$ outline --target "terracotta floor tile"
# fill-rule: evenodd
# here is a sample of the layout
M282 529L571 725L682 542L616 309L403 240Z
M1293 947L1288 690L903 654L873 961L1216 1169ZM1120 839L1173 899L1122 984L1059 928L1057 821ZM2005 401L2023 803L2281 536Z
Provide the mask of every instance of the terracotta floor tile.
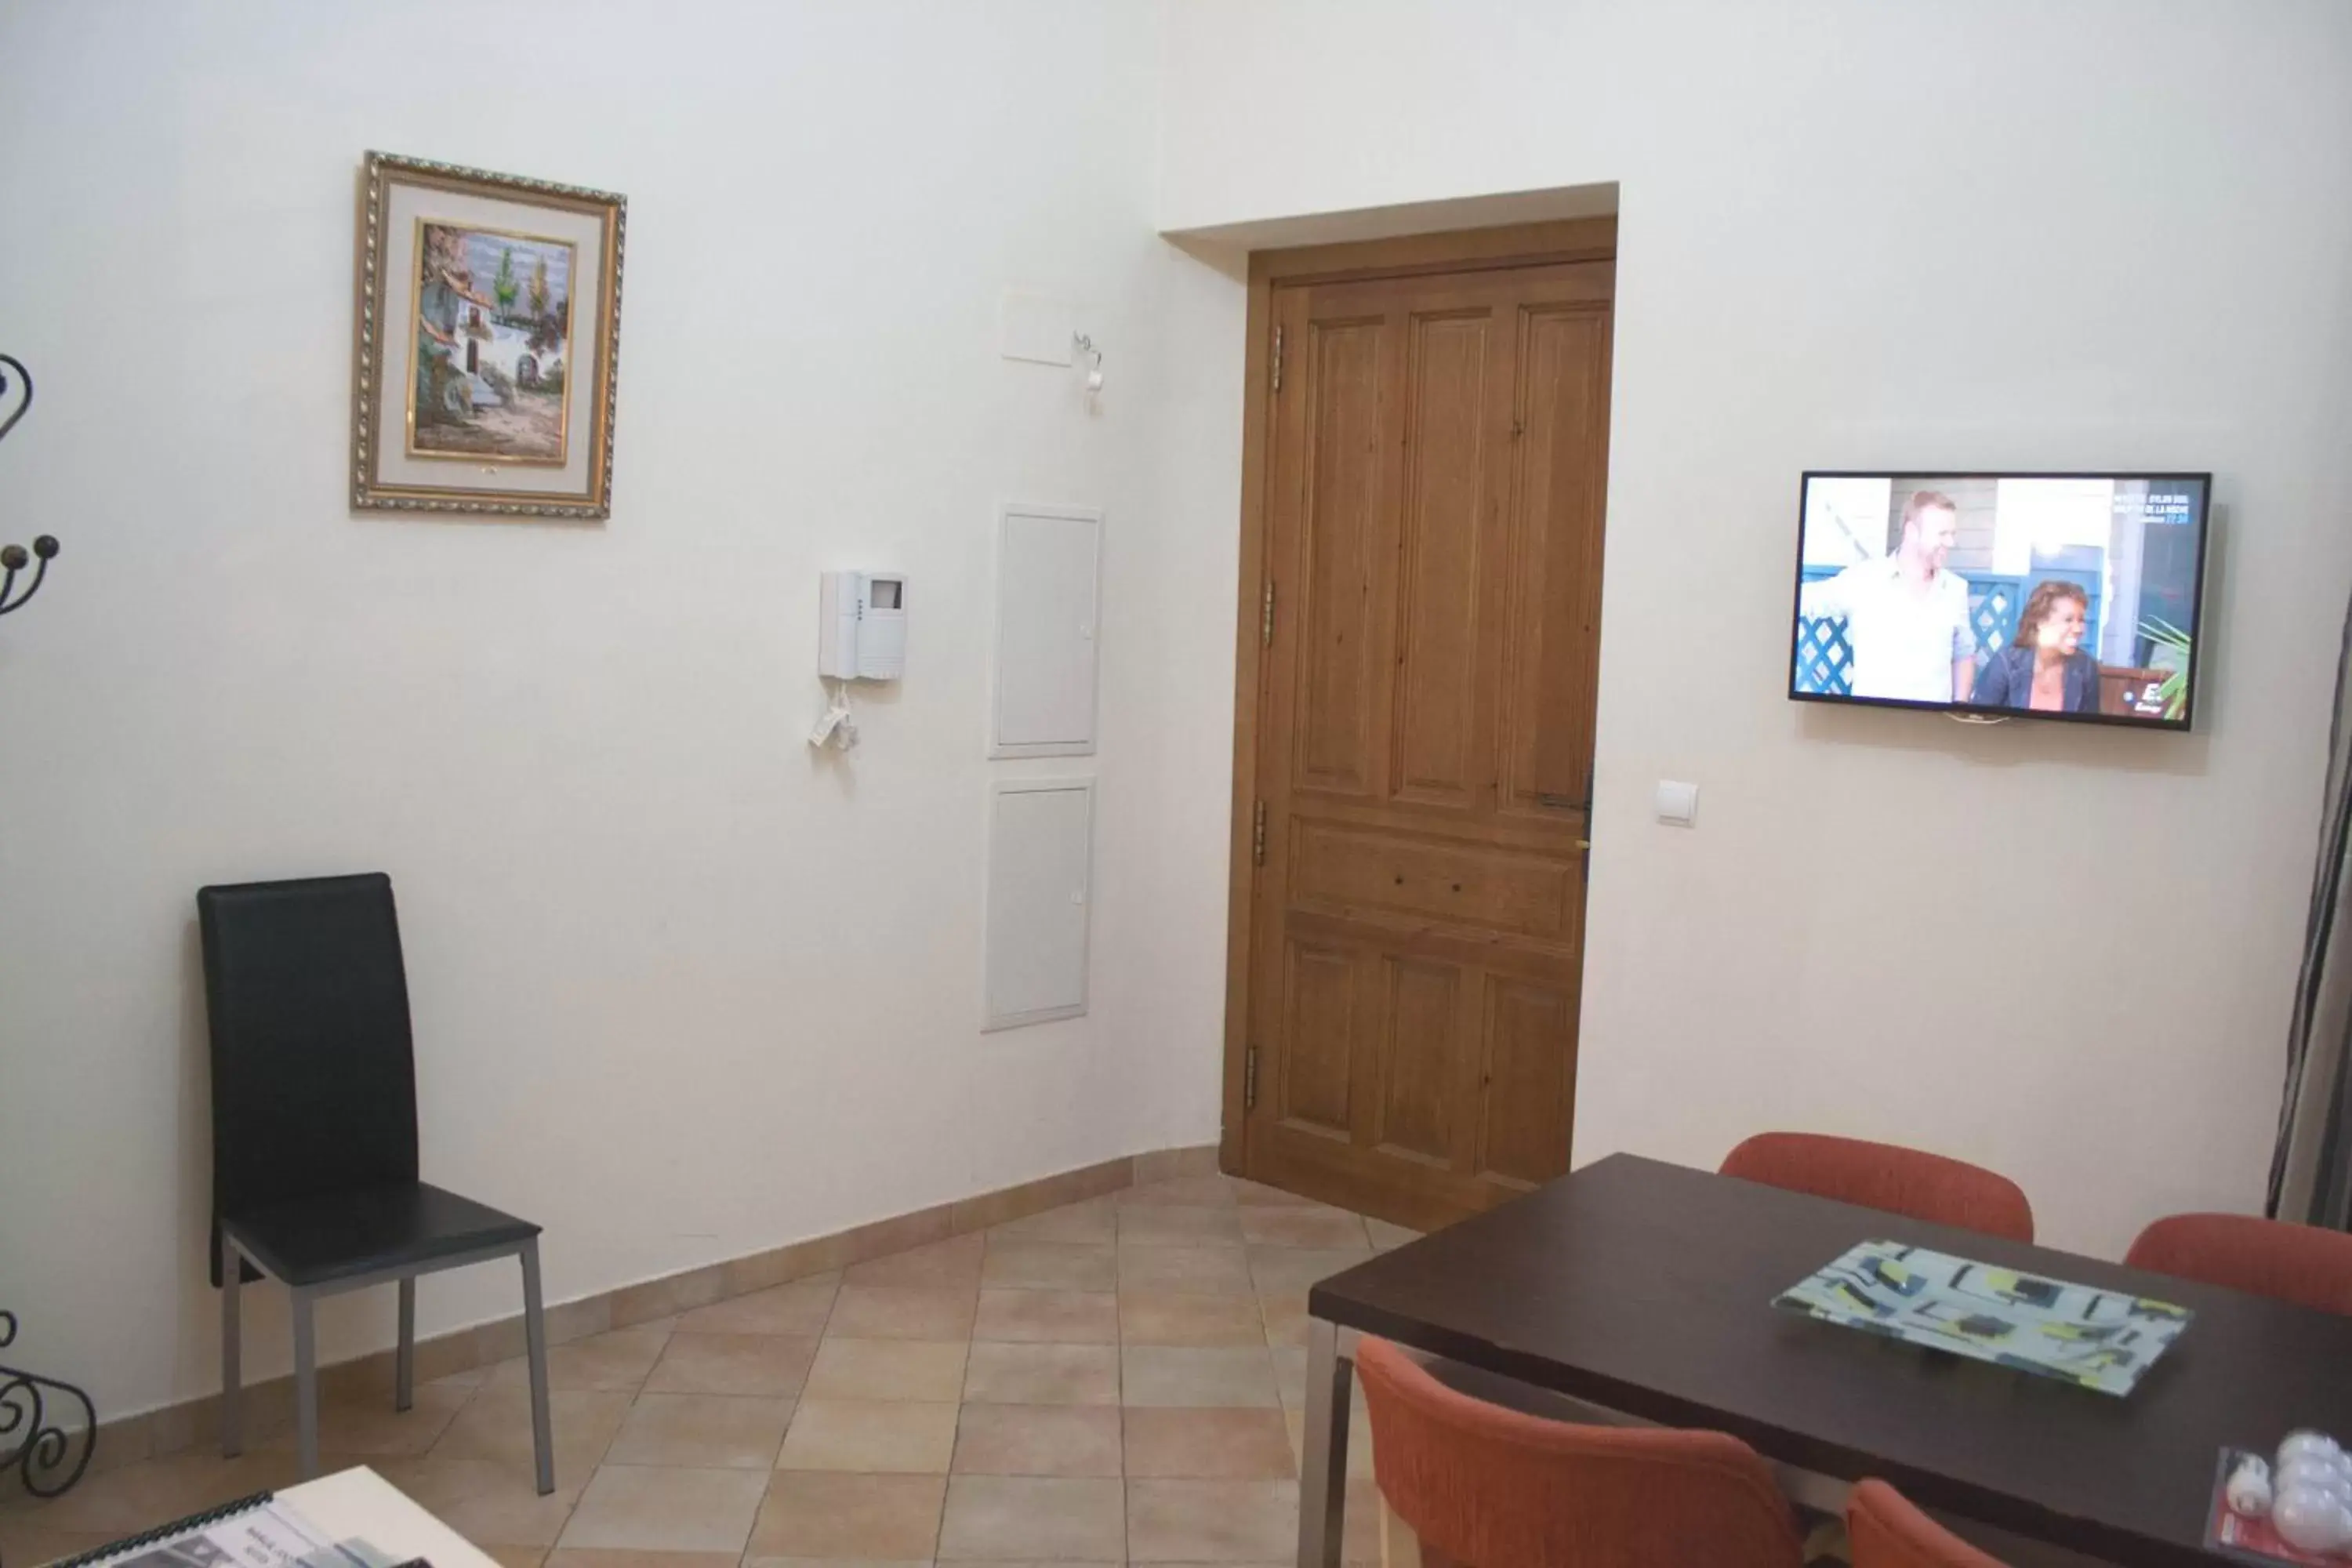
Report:
M1134 1563L1282 1564L1295 1548L1306 1286L1412 1233L1221 1175L1167 1180L692 1310L686 1316L583 1337L550 1355L559 1491L542 1500L533 1487L527 1383L520 1359L420 1384L416 1411L395 1415L387 1400L331 1400L322 1414L328 1469L365 1461L509 1568L842 1568L981 1562L1001 1568ZM60 1505L0 1510L0 1552L19 1568L267 1487L292 1484L291 1434L257 1407L247 1414L255 1453L234 1464L197 1451L91 1477ZM1375 1561L1379 1548L1369 1428L1359 1404L1351 1421L1345 1559Z
M1244 1250L1234 1247L1119 1247L1118 1286L1121 1291L1161 1290L1244 1297L1256 1295Z
M839 1283L837 1273L784 1284L697 1308L678 1320L678 1328L684 1331L745 1334L755 1333L808 1336L821 1335Z
M1123 1412L1126 1474L1133 1478L1247 1479L1287 1479L1297 1476L1295 1451L1283 1413L1274 1409L1129 1407Z
M1368 1479L1373 1476L1371 1436L1369 1420L1360 1398L1351 1407L1347 1467L1349 1477ZM1295 1468L1303 1468L1303 1444L1305 1414L1303 1410L1285 1409L1283 1418Z
M735 1553L595 1548L592 1549L559 1549L544 1556L544 1568L734 1568L738 1560ZM531 1564L507 1564L502 1561L502 1568L532 1568Z
M1303 1347L1307 1339L1307 1299L1304 1292L1258 1297L1257 1301L1267 1343L1276 1347Z
M1257 1347L1265 1344L1265 1325L1255 1298L1209 1295L1160 1290L1123 1292L1118 1298L1120 1335L1123 1345L1223 1346Z
M800 1336L689 1333L681 1331L674 1335L644 1384L646 1392L716 1394L790 1398L800 1392L816 1350L817 1341Z
M1129 1188L1113 1194L1115 1203L1121 1208L1141 1205L1173 1205L1182 1206L1207 1206L1234 1203L1239 1186L1234 1179L1219 1174L1174 1178Z
M804 1390L805 1397L833 1399L879 1399L955 1404L961 1396L969 1345L959 1343L829 1338L821 1342Z
M384 1479L467 1539L483 1546L549 1547L554 1544L589 1479L588 1473L569 1474L559 1466L555 1493L539 1497L530 1466L493 1460L429 1458L386 1461L374 1467Z
M609 1465L601 1468L587 1487L561 1537L558 1547L740 1553L749 1537L769 1480L768 1473L745 1469Z
M475 1390L436 1381L416 1386L413 1408L404 1414L394 1410L390 1395L362 1400L321 1400L320 1438L322 1452L376 1457L419 1456L431 1449L463 1407L474 1397ZM297 1439L291 1427L275 1433L263 1446L279 1450L292 1450Z
M1117 1296L1105 1292L983 1289L980 1294L972 1338L985 1341L1081 1343L1116 1343L1119 1335Z
M747 1552L749 1556L863 1560L921 1560L932 1557L948 1479L942 1476L885 1475L778 1471L759 1513Z
M1370 1245L1363 1219L1343 1209L1299 1205L1253 1205L1236 1210L1239 1229L1252 1245L1317 1249L1367 1249Z
M669 1335L667 1328L642 1325L591 1336L549 1349L549 1388L556 1390L603 1391L635 1391L659 1357ZM528 1363L520 1357L497 1363L486 1386L528 1386Z
M1306 1350L1302 1347L1275 1347L1269 1352L1275 1369L1277 1391L1284 1409L1304 1410L1306 1395Z
M492 1460L524 1468L535 1465L535 1447L527 1387L494 1384L482 1390L457 1415L429 1453L435 1458ZM550 1392L549 1405L558 1479L583 1484L604 1454L630 1408L634 1395L625 1391L561 1390Z
M1318 1200L1241 1178L1230 1178L1234 1201L1243 1205L1306 1205L1325 1206Z
M981 1281L991 1288L1106 1291L1115 1289L1117 1268L1113 1247L992 1238L988 1243Z
M1113 1242L1116 1236L1116 1206L1108 1198L1099 1198L1049 1210L992 1227L987 1234L992 1237L1065 1243L1095 1244Z
M1133 1205L1118 1211L1118 1240L1123 1245L1200 1246L1204 1245L1239 1245L1244 1239L1240 1213L1233 1204L1222 1204L1211 1206L1167 1205Z
M1120 1361L1118 1348L1109 1345L974 1342L961 1397L967 1403L1040 1405L1116 1405L1119 1398Z
M1007 1559L1118 1561L1127 1548L1121 1482L1113 1479L959 1475L950 1478L938 1546L939 1561L977 1559L1003 1561Z
M857 1285L844 1285L837 1297L824 1331L836 1337L957 1341L971 1338L977 1301L975 1289Z
M1296 1482L1273 1480L1129 1479L1127 1483L1127 1551L1129 1562L1196 1563L1277 1562L1297 1552L1298 1497Z
M140 1531L254 1492L290 1485L300 1479L292 1451L256 1447L236 1459L222 1458L215 1447L87 1475L71 1491L32 1510L43 1531L104 1533L110 1539Z
M649 1393L639 1395L607 1452L605 1464L683 1468L768 1469L773 1466L794 1407L790 1398Z
M1255 1293L1263 1295L1303 1294L1312 1284L1369 1260L1373 1255L1368 1244L1352 1247L1316 1248L1253 1246L1247 1249L1248 1264Z
M782 1469L865 1473L944 1474L949 1469L956 1442L959 1406L950 1402L803 1400L795 1413L776 1464Z
M1058 1406L969 1404L962 1407L952 1467L957 1473L1026 1476L1117 1477L1121 1474L1121 1431L1118 1409L1107 1405Z
M984 1237L976 1234L929 1244L854 1265L843 1274L844 1283L933 1289L970 1289L979 1285L981 1259L985 1247Z
M110 1531L76 1531L61 1530L45 1523L43 1508L37 1504L0 1509L0 1561L27 1568L101 1548L119 1538Z
M1347 1484L1343 1516L1342 1563L1349 1565L1380 1563L1384 1561L1379 1533L1380 1498L1375 1483L1369 1479L1350 1479ZM1419 1568L1420 1559L1417 1545L1412 1542L1409 1530L1390 1558L1391 1568Z
M1206 1348L1129 1345L1121 1351L1121 1402L1127 1405L1151 1406L1280 1408L1273 1356L1263 1345L1244 1348Z

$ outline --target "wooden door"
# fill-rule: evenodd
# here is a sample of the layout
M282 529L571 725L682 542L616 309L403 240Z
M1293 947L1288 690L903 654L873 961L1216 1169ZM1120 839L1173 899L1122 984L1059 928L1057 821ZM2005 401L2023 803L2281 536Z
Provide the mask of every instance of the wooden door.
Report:
M1264 449L1266 604L1262 605L1248 921L1244 1168L1252 1177L1427 1227L1490 1205L1567 1171L1572 1114L1597 657L1614 262L1592 261L1272 288L1270 310L1279 344Z

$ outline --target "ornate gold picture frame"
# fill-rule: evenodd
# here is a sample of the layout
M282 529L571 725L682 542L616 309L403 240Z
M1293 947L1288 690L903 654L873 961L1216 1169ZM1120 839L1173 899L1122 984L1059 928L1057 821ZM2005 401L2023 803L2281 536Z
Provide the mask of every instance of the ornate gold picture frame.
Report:
M366 155L360 194L352 410L352 507L601 521L609 517L626 199L610 193L373 152Z

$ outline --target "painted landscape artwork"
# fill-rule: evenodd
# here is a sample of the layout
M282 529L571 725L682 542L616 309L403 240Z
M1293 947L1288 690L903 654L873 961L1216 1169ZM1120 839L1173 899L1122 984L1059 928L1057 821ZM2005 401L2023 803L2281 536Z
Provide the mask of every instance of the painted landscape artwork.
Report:
M413 457L562 466L567 459L571 297L574 250L567 242L419 219L414 301L416 349L410 396L409 450Z

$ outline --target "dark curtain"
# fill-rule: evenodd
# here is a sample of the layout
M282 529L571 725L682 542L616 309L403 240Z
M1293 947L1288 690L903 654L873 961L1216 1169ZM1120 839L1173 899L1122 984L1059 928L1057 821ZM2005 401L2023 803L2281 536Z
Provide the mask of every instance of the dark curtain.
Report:
M2345 646L2339 655L2322 821L2303 960L2290 1034L2286 1079L2270 1182L2268 1213L2275 1218L2352 1230L2352 1071L2346 1070L2352 1047L2352 690L2347 690L2347 669L2352 669L2352 619L2347 619Z

